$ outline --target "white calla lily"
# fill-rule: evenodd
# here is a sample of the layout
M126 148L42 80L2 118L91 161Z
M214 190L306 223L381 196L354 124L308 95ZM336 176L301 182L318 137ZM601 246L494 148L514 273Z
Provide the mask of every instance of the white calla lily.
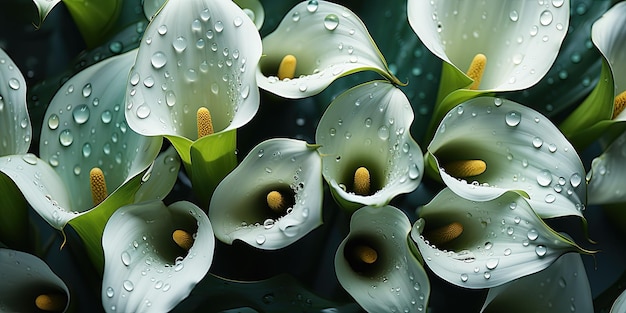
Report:
M588 181L588 204L590 205L623 203L626 202L626 190L624 187L624 178L626 174L626 167L624 167L624 161L625 157L624 152L626 148L626 131L612 142L610 146L599 156L594 159L591 164L591 169L587 177Z
M303 141L288 139L271 139L261 143L251 150L238 167L233 170L218 186L210 203L209 214L214 226L216 237L221 241L231 245L234 240L241 240L254 247L269 250L279 249L291 244L322 224L322 208L323 194L320 158L316 150L317 146L308 144Z
M30 146L32 133L30 118L27 110L26 91L27 86L23 75L12 60L4 50L0 49L0 157L8 155L23 154L27 153Z
M428 156L431 166L436 166L443 181L451 190L465 198L477 201L492 200L510 190L516 191L525 196L535 211L543 218L547 218L570 215L582 216L586 201L585 171L582 163L574 148L548 118L529 108L509 100L490 97L479 97L467 101L452 109L441 122L428 148Z
M179 0L169 0L161 9L146 30L128 83L125 111L129 126L138 133L148 136L164 135L185 138L192 141L198 139L196 112L201 107L206 107L212 116L212 126L216 133L238 128L248 122L257 112L259 100L254 71L261 53L261 40L255 26L247 16L236 4L229 0L210 1L206 0L185 1Z
M334 197L344 208L355 209L364 205L380 206L388 204L395 195L411 192L416 189L421 180L424 167L422 151L409 132L414 116L411 105L402 91L387 81L373 81L355 87L338 96L329 106L320 120L316 132L316 143L320 145L319 151L322 155L323 175L330 186ZM368 171L367 180L368 190L356 190L355 185L357 173L362 168Z
M335 255L335 269L338 280L343 287L367 312L421 312L426 310L430 291L430 284L424 269L412 251L412 242L408 237L411 230L411 225L406 215L397 208L391 206L375 207L367 206L358 210L352 215L350 223L350 232L339 246Z
M438 1L429 1L409 0L407 8L409 23L424 45L434 54L455 69L459 75L464 75L476 55L483 54L487 60L478 90L505 91L525 89L537 83L548 71L555 60L568 28L570 7L569 2L564 0L539 2L490 0L477 3L460 0Z
M105 189L113 191L143 171L153 162L161 146L161 138L156 137L150 138L139 135L127 127L121 105L123 101L125 81L116 78L120 76L126 77L135 58L136 50L104 60L78 73L64 84L52 100L44 117L40 143L40 159L32 154L3 158L0 162L0 170L9 176L20 189L29 203L50 225L59 230L63 228L67 222L81 213L91 210L95 205L90 184L90 172L92 168L100 168L105 176Z
M481 312L509 312L513 313L538 312L566 312L570 311L587 312L594 312L591 290L584 265L579 254L573 253L567 253L559 258L552 264L544 270L518 279L506 284L490 289Z
M340 5L321 0L311 0L299 3L287 13L275 31L263 38L263 55L257 69L257 80L260 88L285 98L302 98L314 95L322 91L335 80L341 77L358 71L369 70L375 71L394 83L401 83L390 72L386 63L364 24L355 13ZM284 76L279 69L287 55L293 56L294 63L289 75Z
M609 313L618 313L626 311L626 291L623 291L618 297L613 304Z
M202 210L190 202L182 201L166 206L160 201L150 201L121 207L113 214L107 223L102 240L105 258L105 265L102 286L102 302L106 312L167 312L188 296L192 289L207 273L212 262L215 243L210 221ZM183 245L177 238L176 232L183 232Z
M414 224L411 235L429 268L440 277L454 285L474 289L495 287L541 270L547 267L563 254L569 252L587 252L568 239L560 235L547 226L532 209L522 196L512 192L507 192L490 201L478 202L460 197L446 187L426 205L418 209L419 220Z
M19 251L8 249L0 248L0 289L2 292L0 295L0 312L42 312L47 311L64 312L68 309L70 301L70 293L68 288L64 282L55 274L45 262L33 255Z

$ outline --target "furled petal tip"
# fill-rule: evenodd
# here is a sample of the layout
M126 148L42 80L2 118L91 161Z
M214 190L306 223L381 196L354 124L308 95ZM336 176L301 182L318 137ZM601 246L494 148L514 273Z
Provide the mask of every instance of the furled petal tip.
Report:
M364 205L383 206L397 195L415 190L421 181L424 166L422 151L411 136L409 131L414 116L409 101L401 90L386 81L374 81L357 86L338 96L329 106L319 122L316 132L316 141L320 146L319 151L322 156L323 176L330 186L336 200L346 208L355 209Z
M430 284L425 271L415 256L412 254L408 237L411 227L409 220L403 212L392 206L375 207L367 206L358 210L352 215L350 225L350 232L337 249L335 257L335 269L338 280L350 295L368 312L421 312L426 309L430 291Z
M218 185L210 202L209 215L214 224L216 237L221 241L230 244L235 240L241 240L254 247L270 250L279 249L291 244L322 224L322 207L323 195L321 169L321 162L315 146L310 145L303 141L288 139L270 139L259 144L246 156L240 165L236 168Z
M463 197L478 201L492 200L509 190L515 190L528 197L529 202L542 218L570 215L582 216L586 199L585 171L577 152L558 129L543 115L527 107L501 98L479 97L467 101L452 109L441 122L428 148L429 157L434 157L440 174L445 184L453 191Z
M455 285L467 288L488 288L495 287L541 270L548 266L561 255L567 252L586 252L569 240L558 234L548 227L531 208L524 198L513 192L508 192L493 200L480 203L462 198L446 187L433 200L418 210L419 220L414 224L411 235L429 268L438 276Z
M0 156L19 154L25 154L28 150L30 146L32 133L31 124L27 108L26 96L27 86L23 75L11 59L4 50L0 49Z
M621 103L620 107L614 107L614 119L621 120L626 120L626 114L623 109L626 102L626 93L626 77L622 70L626 65L626 56L623 52L626 47L626 33L624 25L626 25L626 3L620 2L615 5L593 24L592 29L592 40L594 44L599 50L604 58L608 63L614 81L615 89L614 96L616 106ZM618 101L618 96L622 96L621 102Z
M0 248L0 286L1 293L0 296L0 311L5 312L40 312L44 311L65 312L69 306L70 296L69 289L65 284L50 268L44 261L32 255L23 252L7 249Z
M259 92L256 84L255 71L262 50L260 36L254 24L242 9L230 0L211 1L207 0L169 0L161 9L147 28L140 45L136 62L128 80L125 113L130 127L140 133L148 136L169 135L194 140L198 139L197 112L203 107L211 113L212 127L216 133L237 128L245 124L256 114L259 103Z
M555 60L569 25L570 3L566 0L531 2L489 0L477 3L458 0L452 1L428 1L408 0L407 10L409 23L424 45L434 54L457 69L461 76L469 69L474 57L479 54L486 56L486 66L477 89L484 90L505 91L525 89L537 83L548 71Z
M320 0L302 1L288 12L276 30L263 39L263 56L257 69L257 80L260 88L285 98L302 98L317 94L338 78L358 71L373 70L395 83L400 83L390 72L384 59L363 23L355 13L340 5Z
M192 203L183 201L166 206L160 201L151 201L122 207L113 214L107 223L102 240L105 259L105 264L102 288L102 300L104 308L107 312L165 312L170 310L186 297L208 271L212 261L215 245L212 227L206 214Z

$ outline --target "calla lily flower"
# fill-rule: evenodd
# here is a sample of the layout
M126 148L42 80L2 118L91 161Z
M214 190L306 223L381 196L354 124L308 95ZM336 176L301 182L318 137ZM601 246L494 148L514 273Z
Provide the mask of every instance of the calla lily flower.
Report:
M478 97L467 101L452 109L441 122L428 148L427 157L429 165L436 168L445 184L454 192L465 198L476 201L486 201L495 199L510 190L516 191L525 197L540 217L547 218L570 215L582 216L586 201L585 169L576 151L549 119L534 110L514 102L503 99L490 97Z
M322 91L336 79L358 71L369 70L377 72L387 79L397 84L401 84L389 70L385 61L364 24L355 13L340 5L320 0L311 0L299 3L287 13L275 31L263 38L263 55L257 69L257 80L260 88L285 98L302 98L314 95Z
M184 201L174 203L167 207L160 201L150 201L122 207L113 214L107 223L102 240L105 257L105 265L102 286L102 300L104 308L107 312L168 312L188 295L196 284L206 275L212 262L215 244L212 227L206 214L194 204Z
M0 286L2 292L0 296L0 312L39 312L44 311L65 312L69 306L70 298L69 290L65 283L53 272L47 264L40 259L30 254L18 251L8 249L0 248Z
M321 161L314 145L310 145L303 141L288 139L270 139L259 144L245 157L241 164L230 173L217 187L209 207L209 216L214 225L215 235L222 242L230 244L235 240L241 240L254 247L269 250L279 249L291 244L322 224L322 209L323 195L321 169Z
M237 5L229 0L210 1L206 0L169 0L162 8L147 27L128 83L125 112L128 125L137 132L146 136L166 136L177 150L191 179L198 198L203 206L207 204L212 191L219 182L237 163L235 154L236 142L235 130L248 122L256 114L259 103L259 92L256 84L254 71L261 54L261 40L255 25Z
M568 239L553 231L532 209L523 197L513 192L507 192L490 201L478 202L460 197L446 187L431 202L418 209L419 220L414 224L411 235L429 268L438 276L454 285L474 289L495 287L544 269L554 262L561 255L568 252L587 252Z
M587 98L563 123L560 127L567 136L584 147L608 131L608 127L616 123L626 121L626 112L623 111L626 106L626 77L622 69L626 67L626 57L623 52L626 48L626 3L621 2L615 5L593 24L591 37L593 43L601 53L602 59L602 70L597 85Z
M615 313L624 312L626 309L626 291L623 291L613 304L609 313Z
M90 169L100 168L106 180L104 188L108 190L115 190L147 168L155 158L161 146L161 139L145 137L135 133L127 127L120 104L123 98L124 81L114 78L120 75L127 75L137 50L105 60L80 72L65 83L52 100L45 116L40 141L40 159L31 154L5 159L0 164L0 170L13 179L33 208L53 227L61 230L70 219L95 207L90 184Z
M568 29L570 12L569 1L528 2L491 0L478 3L456 0L429 2L430 1L409 0L407 4L407 12L409 23L424 45L435 55L444 61L437 102L430 127L432 130L445 114L454 106L465 100L485 92L499 92L525 89L534 85L546 74L554 62Z
M411 136L409 130L414 117L411 105L402 91L386 81L374 81L357 86L338 96L329 106L319 122L316 132L316 143L320 145L319 151L322 156L323 176L331 188L332 194L342 207L353 210L364 205L379 206L385 205L398 194L411 192L416 189L421 180L423 171L423 156L420 148Z
M392 206L375 207L367 206L358 210L352 215L350 223L350 232L338 247L335 257L335 269L338 280L345 290L368 312L421 312L426 310L428 300L430 292L430 284L425 271L417 257L413 253L414 245L408 237L411 230L411 225L407 217L403 212Z
M522 313L529 312L566 312L570 311L587 312L594 312L593 301L591 290L585 269L580 255L575 253L567 253L559 258L547 268L539 272L518 279L509 283L490 289L481 312L518 312Z
M588 181L588 204L590 205L623 203L626 202L626 190L624 186L626 171L626 167L624 167L624 154L626 143L626 131L616 138L602 154L594 159L591 164L591 169L587 177Z

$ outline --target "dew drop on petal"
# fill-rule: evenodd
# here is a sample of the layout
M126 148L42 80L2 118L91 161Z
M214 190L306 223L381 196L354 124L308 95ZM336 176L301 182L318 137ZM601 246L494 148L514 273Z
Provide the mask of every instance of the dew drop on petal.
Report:
M82 92L82 96L86 98L90 96L92 92L92 85L89 83L88 83L83 87Z
M141 119L147 118L150 114L151 112L149 107L145 103L137 108L136 116Z
M550 185L552 181L552 174L550 171L546 170L543 170L539 172L536 178L538 184L541 186L545 187Z
M59 119L58 115L54 114L52 114L48 119L48 127L52 130L54 130L58 128L59 124Z
M300 13L296 11L296 13L295 11L292 15L292 18L293 22L298 22L300 19Z
M8 82L9 87L14 90L18 90L20 87L20 82L16 79L14 78L10 78Z
M552 194L547 194L544 199L546 203L552 203L556 200L556 196Z
M536 245L535 251L538 256L541 257L545 256L547 252L547 248L543 245L538 245L537 247Z
M238 16L233 19L233 25L236 27L238 27L242 25L243 23L243 19L240 17Z
M158 51L154 53L151 58L151 62L152 66L156 69L159 69L166 65L167 61L167 58L163 52Z
M460 277L461 281L466 282L467 282L469 278L468 274L464 273L460 275Z
M488 259L485 265L487 269L491 270L495 269L498 265L499 263L499 259L495 258L491 258L493 259Z
M88 120L90 116L90 110L86 104L82 104L74 108L74 109L72 113L74 120L77 124L83 124L88 121Z
M307 5L306 7L308 12L313 13L317 11L318 7L318 1L316 0L309 0Z
M505 117L505 121L508 126L514 127L518 125L521 121L521 113L516 111L511 111L507 113Z
M514 22L518 21L519 17L519 13L515 10L512 10L509 14L509 16L510 20Z
M180 36L173 41L172 45L177 52L182 52L186 49L187 45L186 39L184 37Z
M108 287L106 290L106 295L108 298L112 298L113 297L115 293L114 294L114 289L112 287Z
M582 177L578 173L574 173L570 178L570 184L575 188L579 186L580 185L582 181Z
M70 130L68 129L64 130L59 134L59 140L60 144L66 147L71 145L73 142L73 136Z
M536 240L538 237L538 232L534 229L530 229L527 233L527 238L532 241Z
M543 144L543 140L542 139L538 137L534 137L532 141L532 145L536 148L540 148Z
M217 21L214 26L214 28L216 32L220 33L224 30L224 26L222 22L221 21Z
M126 266L129 266L131 262L131 257L129 253L125 251L121 253L121 259L122 263Z
M130 292L131 291L134 289L134 285L130 280L126 280L123 282L123 286L125 290Z
M549 10L544 10L540 15L540 21L541 25L546 26L551 24L553 20L553 16L551 11Z
M264 244L266 240L266 237L263 235L258 235L256 238L256 243L260 245Z
M327 30L332 31L336 29L338 27L339 23L339 18L334 14L328 14L324 19L324 26Z

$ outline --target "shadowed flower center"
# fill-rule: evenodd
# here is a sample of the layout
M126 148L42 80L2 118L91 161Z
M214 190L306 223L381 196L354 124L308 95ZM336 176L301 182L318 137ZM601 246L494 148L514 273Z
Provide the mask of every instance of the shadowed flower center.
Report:
M430 230L424 231L424 237L432 244L439 247L440 246L445 245L451 242L460 236L463 232L464 228L462 224L458 222L452 222L452 223Z
M615 119L626 107L626 90L615 97L614 102L614 107L613 114L612 118Z
M50 293L48 294L42 294L36 297L35 302L36 307L42 311L53 312L61 312L65 309L67 302L67 298L64 294L56 293Z
M479 88L481 81L486 65L487 59L485 55L478 53L473 59L467 71L466 75L474 81L470 86L469 89L473 90L477 90Z
M485 172L487 167L486 162L479 160L460 160L448 162L443 165L443 167L448 174L454 177L459 178L465 178L477 176Z
M268 193L266 198L268 207L274 212L278 214L281 214L285 212L287 208L287 204L283 196L279 191L273 190Z
M297 62L296 57L292 55L285 55L279 65L278 69L277 76L280 80L282 80L286 78L290 79L294 78L296 70Z
M212 119L210 112L206 107L200 107L197 111L197 129L198 139L199 139L205 136L213 134L214 130L213 126Z
M374 273L380 268L379 263L385 263L381 259L383 251L379 248L379 245L376 240L368 240L368 236L357 236L349 240L344 247L344 256L349 265L355 272L369 275Z
M181 248L187 251L193 246L194 241L193 237L190 233L186 231L181 229L176 229L172 234L172 238L175 243Z
M106 199L108 195L105 178L103 173L101 169L97 167L95 167L90 170L90 184L92 197L94 206L96 206Z

